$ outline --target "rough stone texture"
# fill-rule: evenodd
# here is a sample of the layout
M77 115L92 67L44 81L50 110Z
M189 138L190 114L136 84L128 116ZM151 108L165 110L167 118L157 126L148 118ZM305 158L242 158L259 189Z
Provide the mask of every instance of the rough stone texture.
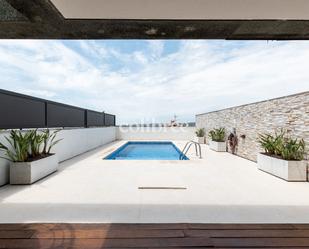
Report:
M5 1L4 0L0 0L0 21L24 21L27 19L23 16L15 9Z
M282 128L288 131L291 136L298 138L303 138L306 142L308 149L309 145L309 91L303 93L255 103L221 110L197 115L196 118L196 124L197 128L205 128L207 134L212 128L225 127L228 135L235 127L238 138L238 142L237 155L251 160L256 161L258 152L261 151L257 141L258 134L263 133L272 133ZM245 139L241 138L241 135L246 135Z

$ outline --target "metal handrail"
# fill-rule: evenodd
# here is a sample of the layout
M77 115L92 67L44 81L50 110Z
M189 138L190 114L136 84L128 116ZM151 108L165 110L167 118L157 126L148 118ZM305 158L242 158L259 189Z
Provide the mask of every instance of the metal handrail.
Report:
M182 151L182 153L180 156L181 158L181 155L182 155L189 143L191 143L191 141L188 141Z
M181 156L180 154L179 159L182 160L186 155L190 148L194 143L195 146L196 156L199 156L200 159L202 159L201 148L200 144L196 142L191 140L192 141L187 142L185 146L182 151Z
M182 151L182 153L181 153L179 158L181 159L182 156L185 155L184 152L186 149L188 145L189 145L189 149L191 145L190 145L192 142L193 141L188 141Z

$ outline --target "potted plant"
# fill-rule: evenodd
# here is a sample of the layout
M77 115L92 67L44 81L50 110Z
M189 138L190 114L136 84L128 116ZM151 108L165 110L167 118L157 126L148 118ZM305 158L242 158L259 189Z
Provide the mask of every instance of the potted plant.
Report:
M260 145L264 150L264 152L258 154L257 161L259 169L281 178L288 181L307 181L307 168L305 160L304 162L305 152L305 143L303 139L293 139L285 134L282 130L279 134L272 135L270 134L260 134L258 141Z
M5 154L4 158L10 161L10 184L31 184L44 177L56 171L58 167L58 160L56 155L51 153L51 148L61 140L55 140L57 131L51 133L48 129L39 133L35 130L31 130L24 132L12 130L9 137L5 137L8 145L0 144L0 150L3 150Z
M210 149L214 150L218 152L226 152L225 132L225 128L215 128L209 132L209 136L211 140L209 142Z
M205 130L204 128L200 128L195 131L197 132L195 132L198 139L198 143L203 144L205 143Z

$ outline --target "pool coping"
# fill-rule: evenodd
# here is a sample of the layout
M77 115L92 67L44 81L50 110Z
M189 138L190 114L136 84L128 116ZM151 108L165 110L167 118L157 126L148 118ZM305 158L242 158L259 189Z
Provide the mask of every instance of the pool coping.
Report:
M113 159L108 159L108 157L109 157L116 153L120 151L127 145L131 143L165 143L172 144L172 145L180 155L183 155L185 159L181 160L161 159L130 159L130 161L173 161L173 162L178 161L187 161L191 160L189 156L184 154L183 153L181 149L171 140L126 140L116 148L102 157L103 160L109 160L113 161ZM126 161L125 159L122 161Z

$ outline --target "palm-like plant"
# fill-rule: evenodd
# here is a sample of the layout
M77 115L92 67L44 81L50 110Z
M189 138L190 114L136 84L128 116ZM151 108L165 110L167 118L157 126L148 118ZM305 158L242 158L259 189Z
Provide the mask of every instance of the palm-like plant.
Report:
M43 134L38 134L37 130L32 130L34 131L30 131L30 145L31 157L36 158L34 157L38 157L41 153L41 146L43 142Z
M299 140L295 139L287 138L281 149L281 154L283 159L286 160L303 160L306 152L305 151L305 143L303 139Z
M4 150L6 158L4 158L14 162L23 162L28 160L31 155L31 153L29 149L30 148L31 132L27 132L23 134L22 132L13 130L10 133L10 137L5 137L5 138L8 143L10 147L4 145L4 144L0 143L0 150Z
M9 146L7 146L0 142L0 150L4 151L5 157L1 157L14 162L26 162L42 156L46 156L50 155L51 149L55 145L62 140L55 140L56 136L59 131L56 131L52 133L47 129L41 133L38 133L37 130L32 130L24 132L13 130L10 132L10 136L5 138Z
M209 132L209 137L210 137L212 141L219 142L225 142L225 128L216 128L218 129L214 129Z
M50 154L52 148L58 143L63 139L54 140L56 139L57 134L60 130L55 131L51 134L49 129L43 131L43 154Z
M264 150L266 154L271 155L273 155L281 158L285 160L303 160L305 156L306 152L306 148L304 140L293 139L285 135L285 133L282 129L281 132L274 135L268 134L260 134L259 137L258 141L260 145Z
M195 133L197 137L204 137L205 135L205 129L203 128L199 128L201 129L197 129Z
M265 153L273 155L277 155L280 156L281 154L281 147L283 143L285 133L281 130L282 131L278 134L277 132L275 135L267 134L260 134L259 137L259 141L258 141L263 149L265 150Z

